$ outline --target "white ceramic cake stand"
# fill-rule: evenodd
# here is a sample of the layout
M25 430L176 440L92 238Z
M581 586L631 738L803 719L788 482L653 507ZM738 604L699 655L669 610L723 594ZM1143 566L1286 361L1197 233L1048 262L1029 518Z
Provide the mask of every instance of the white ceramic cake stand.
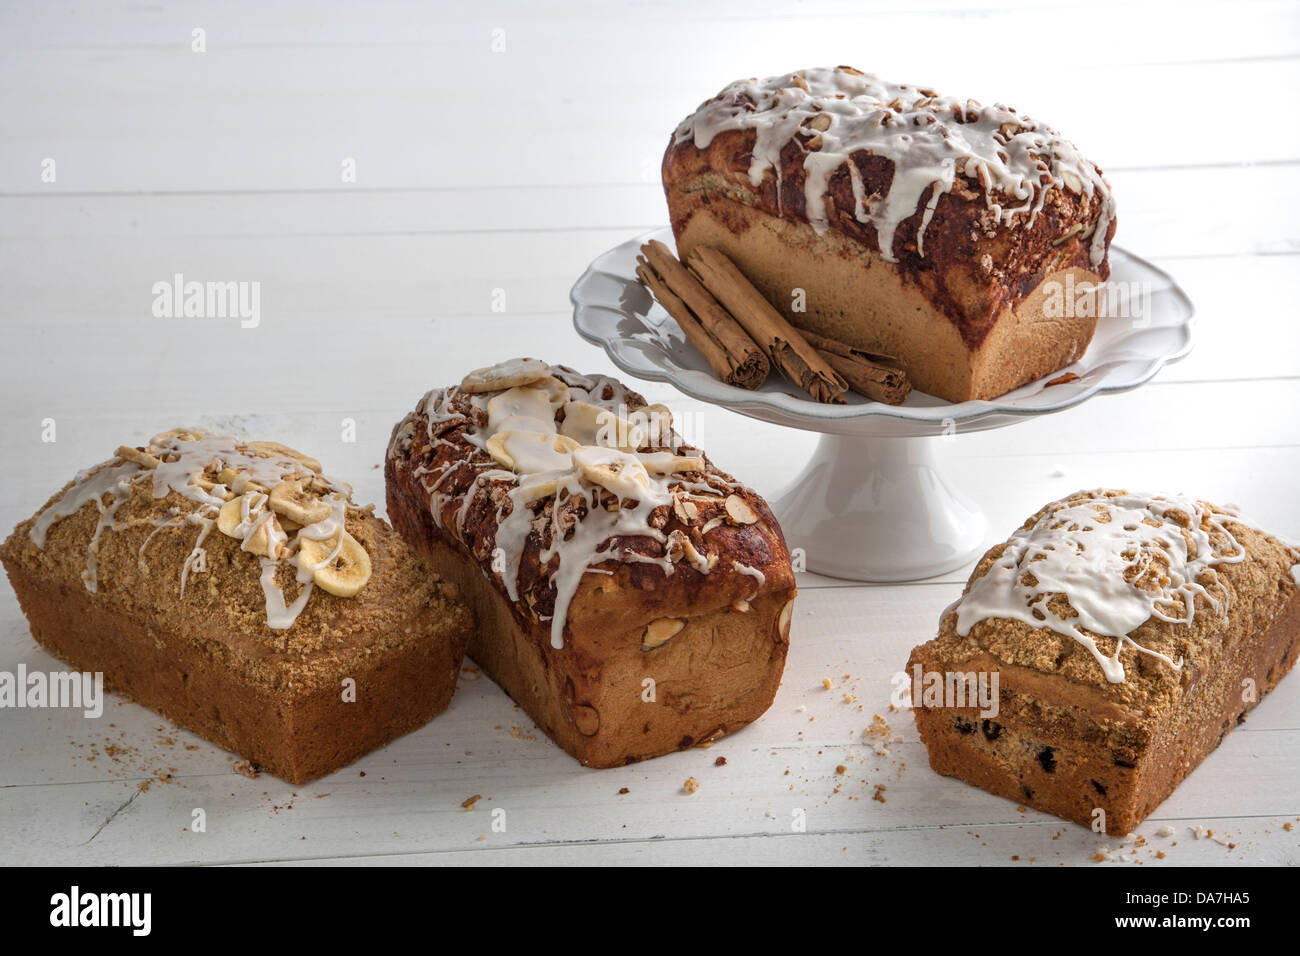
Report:
M947 402L914 391L900 407L851 396L846 406L816 404L775 373L759 391L749 391L720 382L635 275L635 259L642 243L654 238L673 246L671 231L665 228L623 243L596 258L571 290L576 331L585 339L602 347L621 370L640 379L667 382L690 396L766 422L823 433L814 455L791 486L771 500L790 547L802 549L808 570L858 581L912 581L949 571L975 558L984 544L988 524L978 505L953 486L945 454L961 433L1008 426L1025 419L1070 408L1098 394L1128 390L1147 382L1167 363L1183 358L1191 349L1192 302L1164 271L1112 245L1110 288L1135 291L1142 309L1130 307L1125 317L1102 317L1089 349L1077 363L992 401ZM1068 371L1079 377L1066 383L1046 385Z

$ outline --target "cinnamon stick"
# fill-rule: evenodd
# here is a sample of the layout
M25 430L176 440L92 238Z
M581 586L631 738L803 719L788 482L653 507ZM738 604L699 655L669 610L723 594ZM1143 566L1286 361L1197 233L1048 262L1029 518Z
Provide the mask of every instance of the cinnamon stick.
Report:
M893 405L900 404L911 391L911 384L905 371L890 357L870 352L810 331L804 331L804 335L811 345L846 379L853 390L874 400Z
M769 373L770 365L763 352L739 324L677 259L663 243L653 240L642 247L642 256L638 257L637 274L664 308L677 322L687 339L699 350L715 373L724 382L751 390L759 389Z
M726 351L713 339L680 299L672 293L656 273L646 265L639 263L635 273L650 290L654 297L675 320L687 339L704 357L715 374L720 380L733 384L739 384L737 374L738 368L731 360Z
M825 403L842 403L849 384L770 303L723 253L709 247L699 246L688 256L688 265L700 278L704 285L728 310L764 351L771 362L790 380L818 401Z

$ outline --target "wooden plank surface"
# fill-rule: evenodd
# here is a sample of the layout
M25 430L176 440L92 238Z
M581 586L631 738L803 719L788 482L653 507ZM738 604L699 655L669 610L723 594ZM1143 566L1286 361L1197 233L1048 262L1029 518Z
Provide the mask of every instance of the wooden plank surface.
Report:
M390 427L424 391L511 352L611 373L609 360L572 333L567 290L592 256L667 219L657 169L670 130L688 110L733 77L839 61L989 100L1003 98L1065 130L1105 167L1120 200L1118 242L1171 272L1197 303L1197 350L1143 388L997 431L956 435L945 447L965 490L988 511L992 545L1047 499L1099 484L1187 492L1240 505L1267 526L1299 538L1300 328L1290 290L1300 249L1300 131L1278 109L1300 91L1300 12L1290 2L917 4L789 2L480 4L462 11L397 1L328 11L298 0L217 4L100 5L68 16L57 5L29 2L0 8L0 427L8 492L0 501L0 529L22 520L75 471L163 428L191 422L291 440L355 482L359 499L383 501L380 460ZM0 711L0 863L682 863L1222 865L1300 862L1300 759L1300 694L1285 681L1142 827L1143 846L1103 837L931 773L908 713L890 711L890 679L960 591L968 567L923 583L874 587L803 574L788 668L775 705L759 723L713 746L614 771L586 771L554 747L491 682L467 668L448 714L336 775L302 788L234 774L229 755L116 698L98 721L55 710ZM722 465L768 495L792 481L817 440L644 385ZM262 323L153 319L151 286L177 274L261 282ZM1045 35L1077 36L1080 18L1106 24L1105 40L1044 63L990 53L1031 25ZM57 666L33 641L10 590L0 592L0 670ZM858 738L878 712L902 739L877 758ZM39 441L44 419L57 421L58 442ZM193 29L205 30L207 53L190 51ZM341 441L342 419L357 422L356 442ZM206 812L207 832L189 830L196 808ZM346 158L356 160L356 183L339 176ZM41 181L43 160L55 160L56 181Z

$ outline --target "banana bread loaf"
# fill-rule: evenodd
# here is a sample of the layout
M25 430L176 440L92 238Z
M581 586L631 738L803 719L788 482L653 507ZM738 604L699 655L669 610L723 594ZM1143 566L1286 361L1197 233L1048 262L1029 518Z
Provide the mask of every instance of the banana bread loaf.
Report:
M665 151L662 172L672 226L683 260L700 244L722 250L794 325L900 361L917 389L951 401L994 397L1065 366L1084 354L1104 300L1096 286L1109 276L1108 248L1115 229L1114 200L1100 171L1050 128L1003 105L986 106L839 67L733 82L679 125Z
M449 704L473 622L470 613L384 522L351 502L351 488L324 475L317 461L275 442L246 442L193 429L160 434L141 447L121 447L113 458L80 474L31 518L19 524L0 550L10 580L38 643L75 669L103 673L107 685L289 782L298 783L333 771L433 718Z
M1045 507L980 561L961 599L943 613L937 638L914 649L908 664L916 722L934 769L997 794L1114 835L1125 835L1154 810L1291 668L1300 652L1300 552L1223 508L1190 498L1097 491L1076 494Z
M523 358L470 373L459 386L432 390L394 429L386 460L388 512L395 528L445 577L458 583L480 620L468 653L561 747L590 767L612 767L703 743L742 727L767 710L778 686L787 651L795 579L782 534L764 500L720 471L672 430L671 414L611 379Z

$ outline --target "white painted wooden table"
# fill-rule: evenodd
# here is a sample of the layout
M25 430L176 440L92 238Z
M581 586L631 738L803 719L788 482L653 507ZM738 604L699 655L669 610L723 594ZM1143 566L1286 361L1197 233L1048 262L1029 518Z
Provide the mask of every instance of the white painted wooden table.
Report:
M734 77L842 62L985 100L1004 99L1064 130L1107 170L1120 202L1118 241L1173 273L1195 299L1201 320L1197 351L1144 388L1011 428L954 439L966 481L992 518L991 544L1047 499L1098 484L1188 492L1241 505L1268 527L1300 536L1300 328L1294 300L1300 224L1300 128L1289 115L1300 89L1300 14L1294 4L1001 3L997 12L839 0L827 3L749 2L366 4L364 12L298 1L68 5L33 1L0 8L0 439L5 463L0 525L7 530L78 469L176 423L222 425L300 445L355 482L361 498L383 502L380 459L390 426L428 388L510 354L529 354L599 372L613 368L571 331L567 289L595 253L666 220L657 167L671 128L700 101ZM352 767L304 788L234 774L229 755L116 698L97 722L62 711L0 710L0 862L837 863L1082 864L1119 843L931 773L908 714L888 712L889 677L926 638L970 569L934 580L886 588L804 576L783 688L763 720L717 745L618 770L586 771L553 746L494 684L467 668L448 714ZM1150 844L1124 853L1146 864L1300 863L1300 787L1300 677L1290 677L1139 830ZM816 436L787 432L647 386L644 393L693 415L695 436L722 466L770 494L794 475ZM179 272L191 279L261 282L261 323L152 317L152 285ZM49 668L7 587L0 594L0 669ZM903 739L877 758L859 740L877 711ZM1210 827L1232 845L1192 837L1191 825ZM207 833L187 831L195 807L207 811ZM355 444L340 441L341 419L359 423ZM45 418L57 422L57 443L39 440ZM506 832L491 830L492 809L506 809ZM791 832L796 809L806 810L807 833Z

